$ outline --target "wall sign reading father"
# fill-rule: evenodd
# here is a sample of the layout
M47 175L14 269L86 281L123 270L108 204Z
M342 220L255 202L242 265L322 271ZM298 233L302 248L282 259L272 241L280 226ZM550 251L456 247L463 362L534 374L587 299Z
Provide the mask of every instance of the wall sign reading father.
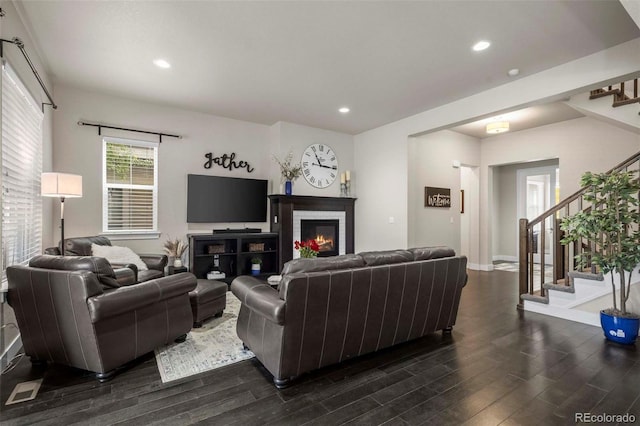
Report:
M226 154L216 157L213 156L213 153L210 152L205 154L207 160L204 164L204 168L209 169L214 164L227 169L231 171L238 168L244 168L250 173L254 171L254 168L250 166L248 162L240 160L239 161L235 161L236 153Z

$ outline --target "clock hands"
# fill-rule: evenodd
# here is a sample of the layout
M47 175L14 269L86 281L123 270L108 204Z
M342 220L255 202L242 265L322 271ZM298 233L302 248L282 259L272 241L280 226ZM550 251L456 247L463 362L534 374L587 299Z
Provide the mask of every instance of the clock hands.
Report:
M312 165L330 169L337 170L337 166L329 166L321 164L318 164L312 163Z

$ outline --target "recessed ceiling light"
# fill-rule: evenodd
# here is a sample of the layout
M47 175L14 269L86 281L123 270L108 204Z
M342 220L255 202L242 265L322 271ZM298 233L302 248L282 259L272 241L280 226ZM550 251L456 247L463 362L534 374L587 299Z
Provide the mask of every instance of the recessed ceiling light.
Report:
M166 69L171 67L171 64L167 61L163 59L157 59L153 60L154 65L155 65L160 68Z
M519 69L515 68L513 69L511 69L508 71L508 75L514 77L512 76L517 76L519 73L520 72Z
M475 51L481 51L486 49L492 44L488 41L480 41L473 45L472 49Z
M343 114L345 114L349 112L350 112L350 108L346 107L342 107L338 109L339 112Z

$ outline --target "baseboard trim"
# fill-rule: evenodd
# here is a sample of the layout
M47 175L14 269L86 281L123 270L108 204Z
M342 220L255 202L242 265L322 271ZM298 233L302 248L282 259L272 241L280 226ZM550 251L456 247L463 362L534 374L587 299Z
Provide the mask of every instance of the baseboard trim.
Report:
M496 255L492 257L493 261L501 261L514 262L518 262L519 260L517 256L503 255Z
M6 349L0 356L0 370L4 370L10 361L18 354L22 347L22 343L20 335L17 335L12 342L8 345Z
M473 270L485 271L490 272L494 270L494 268L492 264L484 264L468 263L466 268Z

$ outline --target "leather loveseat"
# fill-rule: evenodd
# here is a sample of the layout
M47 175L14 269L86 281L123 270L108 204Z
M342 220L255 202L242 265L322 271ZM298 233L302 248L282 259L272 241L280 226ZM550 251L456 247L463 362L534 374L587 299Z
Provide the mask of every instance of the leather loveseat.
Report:
M108 261L99 257L68 257L42 255L31 258L29 266L11 266L7 268L8 286L8 302L14 310L25 352L34 364L53 362L94 372L100 381L109 380L120 367L144 354L173 341L183 341L192 326L193 318L188 294L196 287L196 277L189 273L183 273L122 287Z
M455 256L454 250L444 247L436 247L364 253L313 259L295 259L285 264L278 290L250 276L239 276L232 282L231 291L242 301L237 323L237 335L272 375L277 388L286 387L290 380L306 372L427 335L438 330L449 332L455 323L461 292L467 280L465 256Z
M133 270L136 282L142 282L164 276L164 270L168 262L168 256L163 254L155 254L153 255L139 255L141 259L147 266L149 270L143 271L139 270L135 264L113 264L112 266L116 268L121 267L126 267ZM65 256L92 256L92 244L107 246L112 246L111 242L108 237L100 236L90 236L88 237L83 237L65 238L64 242L65 246ZM51 247L44 250L44 254L55 255L61 255L60 247Z

